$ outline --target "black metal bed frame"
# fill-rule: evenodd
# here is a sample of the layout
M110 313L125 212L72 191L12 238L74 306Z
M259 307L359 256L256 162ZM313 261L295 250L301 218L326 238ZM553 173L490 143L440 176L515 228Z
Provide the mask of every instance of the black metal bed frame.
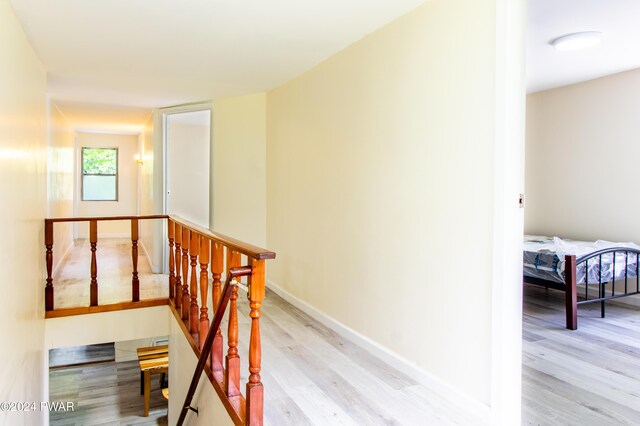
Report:
M640 294L640 250L626 247L613 247L600 250L580 257L576 259L576 255L565 255L565 265L564 284L538 278L523 276L523 281L529 283L563 291L565 292L566 319L566 329L577 330L577 306L581 304L601 302L601 317L605 318L605 302L608 300ZM616 280L616 257L617 253L624 253L625 258L624 265L624 292L616 294L615 289L615 283L622 280L622 276ZM578 300L577 285L577 266L585 263L585 282L580 284L585 286L585 294L582 300ZM612 265L611 280L603 281L602 256L612 254ZM590 261L597 262L599 279L594 283L589 283L589 269ZM630 276L628 264L629 254L635 255L635 273ZM598 291L595 297L589 297L589 286L598 283ZM606 286L611 282L611 291L609 295ZM635 279L635 291L629 287Z

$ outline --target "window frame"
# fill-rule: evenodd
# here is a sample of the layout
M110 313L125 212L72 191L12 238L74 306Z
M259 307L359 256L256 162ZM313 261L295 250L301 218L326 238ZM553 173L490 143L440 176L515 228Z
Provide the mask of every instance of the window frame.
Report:
M81 201L86 202L119 202L119 147L100 147L82 146L81 149L81 154L80 171L81 176L80 195ZM116 153L116 174L98 174L84 173L84 149L110 150L114 150ZM85 199L84 192L84 184L85 186L84 177L87 176L115 176L115 199L99 200Z

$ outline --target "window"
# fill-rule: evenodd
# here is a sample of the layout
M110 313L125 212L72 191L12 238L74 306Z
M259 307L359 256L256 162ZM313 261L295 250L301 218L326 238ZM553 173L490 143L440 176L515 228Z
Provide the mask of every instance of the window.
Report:
M118 158L118 152L117 148L88 148L84 147L82 150L82 201L117 201L118 197L117 184Z

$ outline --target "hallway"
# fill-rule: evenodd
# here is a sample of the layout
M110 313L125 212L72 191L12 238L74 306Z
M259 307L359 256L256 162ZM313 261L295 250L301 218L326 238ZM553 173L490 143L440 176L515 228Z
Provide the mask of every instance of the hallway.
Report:
M468 417L458 408L406 375L383 362L300 311L271 291L267 291L267 297L263 306L261 323L262 339L262 378L265 388L265 424L274 426L287 425L420 425L424 424L445 425L460 425L479 424L476 420ZM111 301L126 300L130 287L130 242L124 238L98 241L98 263L100 292ZM85 241L79 240L56 278L56 303L73 306L88 299L88 246ZM167 275L151 274L145 257L140 256L141 298L166 297ZM239 317L239 352L244 355L248 352L249 310L247 303L238 303ZM138 371L125 363L111 363L109 367L103 365L95 367L101 370L116 369L118 376L129 374L130 388L139 380ZM117 413L122 397L103 398L103 409L111 413ZM248 368L246 355L241 357L241 383L247 380ZM70 394L70 400L83 397L79 394ZM129 424L129 417L123 417L118 421ZM221 326L225 335L227 321ZM128 407L122 414L130 416ZM160 397L159 391L151 396Z

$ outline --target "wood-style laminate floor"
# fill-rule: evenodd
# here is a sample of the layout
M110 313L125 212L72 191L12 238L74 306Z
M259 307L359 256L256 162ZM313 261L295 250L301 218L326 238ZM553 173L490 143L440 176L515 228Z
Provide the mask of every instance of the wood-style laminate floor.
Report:
M276 426L291 425L474 425L480 424L476 419L466 416L461 410L409 376L388 365L353 343L343 338L282 299L269 290L262 311L261 325L263 350L262 377L265 387L265 424ZM241 328L240 354L247 354L248 321ZM248 318L247 303L238 303L244 319ZM245 382L247 366L245 356L241 370Z
M455 407L411 378L379 360L349 341L344 339L272 293L268 292L261 323L263 352L262 377L265 387L265 423L269 425L477 425L477 420L466 417ZM640 425L640 309L609 303L605 320L599 317L599 308L596 304L579 306L579 330L571 331L564 329L563 293L530 285L525 285L523 328L523 425ZM50 379L52 395L61 400L78 401L75 415L52 415L52 424L71 425L162 423L166 404L157 391L152 400L152 412L159 420L140 417L143 402L139 392L139 374L136 362L104 364L52 370ZM130 295L130 240L99 240L98 265L101 303L128 299ZM80 240L59 270L56 285L56 306L82 306L88 300L89 250L86 240ZM166 275L151 275L146 259L140 256L142 298L167 297ZM242 381L246 383L246 360L249 323L247 303L239 303L240 343Z
M275 426L332 425L479 425L478 421L463 414L459 408L408 376L385 363L311 318L268 290L262 310L261 328L262 344L262 378L265 388L265 424ZM143 405L139 390L139 372L135 363L103 364L91 367L52 370L50 381L52 393L66 400L78 400L82 418L62 416L53 424L103 424L90 422L102 421L106 424L137 424ZM130 240L106 240L98 245L99 286L107 280L111 293L125 295L130 287ZM66 260L67 265L61 268L56 285L56 305L60 302L75 306L88 296L87 243L79 240L74 249L85 259L76 259L73 252ZM238 302L242 383L246 383L248 370L247 357L250 325L247 299L242 295ZM158 295L166 289L167 275L148 276L141 276L141 289L150 288ZM148 272L146 259L140 256L140 269ZM161 403L156 392L156 404ZM72 300L58 300L64 296Z
M140 373L138 361L116 362L51 369L49 375L50 401L74 402L74 412L54 411L50 413L50 426L147 425L167 425L167 402L161 394L158 375L152 381L149 417L143 417L144 400L140 392Z
M102 362L115 361L115 350L114 343L106 343L102 344L98 344L75 347L59 348L49 350L49 367L62 367L92 363L98 363Z
M97 263L98 299L99 305L130 301L132 300L132 290L131 281L132 277L131 240L127 239L106 239L98 239L96 253ZM54 277L54 305L56 309L89 306L91 253L88 239L77 239L58 268ZM165 275L153 274L146 258L140 249L138 266L140 285L140 300L168 297L168 288Z
M640 308L629 307L616 303L607 303L607 318L600 318L599 304L580 305L578 309L578 330L572 331L565 329L564 293L532 285L524 285L523 343L523 425L577 425L581 426L630 425L640 425Z

